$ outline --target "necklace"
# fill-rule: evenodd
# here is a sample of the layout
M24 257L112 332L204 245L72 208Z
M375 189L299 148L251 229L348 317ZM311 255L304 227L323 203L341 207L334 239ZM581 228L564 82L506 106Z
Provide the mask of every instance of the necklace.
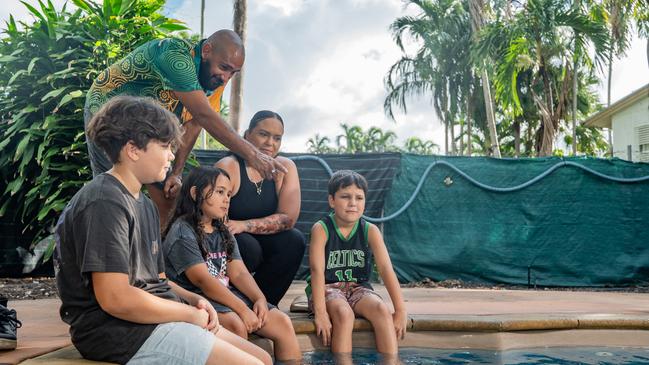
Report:
M255 184L256 191L258 195L261 195L262 190L263 178L261 181L257 182L253 182L254 186Z

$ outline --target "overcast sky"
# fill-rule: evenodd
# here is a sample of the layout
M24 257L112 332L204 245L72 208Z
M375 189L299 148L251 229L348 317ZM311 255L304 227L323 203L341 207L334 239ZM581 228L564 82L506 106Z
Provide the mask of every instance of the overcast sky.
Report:
M365 129L372 125L397 132L400 144L408 137L415 136L425 139L431 139L443 147L443 129L427 99L415 100L410 103L408 115L397 114L395 123L383 114L383 102L386 95L383 79L390 66L399 59L400 53L388 30L390 23L403 14L414 14L414 7L404 8L404 2L397 0L249 0L248 5L248 37L246 49L244 88L243 129L254 112L261 109L271 109L280 113L285 121L285 136L282 150L288 152L305 152L307 139L317 133L331 138L342 132L339 123L358 124ZM612 99L616 101L649 82L649 68L647 64L645 41L635 38L627 56L614 64ZM167 0L164 14L184 21L196 33L200 32L200 0ZM231 28L232 14L232 0L209 0L206 5L205 35L222 28ZM3 6L0 10L1 28L11 12L19 20L30 21L30 17L19 0L2 0ZM600 89L601 101L606 101L606 83L603 76L603 83ZM53 0L59 6L63 0Z

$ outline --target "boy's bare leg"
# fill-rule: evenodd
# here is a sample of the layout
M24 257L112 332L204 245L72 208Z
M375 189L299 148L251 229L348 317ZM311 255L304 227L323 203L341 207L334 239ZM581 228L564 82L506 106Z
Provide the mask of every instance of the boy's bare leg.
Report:
M234 334L244 339L248 340L248 333L244 323L240 317L234 312L227 312L223 313L217 313L218 317L219 323L225 328Z
M159 187L153 184L147 184L146 187L150 197L156 206L158 210L160 218L160 223L161 231L165 229L168 222L171 217L172 212L175 206L175 199L171 199L165 198L164 193Z
M268 312L265 325L260 329L256 333L273 341L274 347L275 359L284 363L298 362L301 357L301 353L292 323L289 317L276 308Z
M351 353L352 349L352 335L355 316L353 311L346 300L337 298L326 301L326 306L328 314L332 323L331 346L331 351L335 353Z
M391 313L386 304L378 297L374 295L366 295L358 301L354 308L355 313L367 319L372 325L375 335L377 351L384 354L398 354L398 347L395 330Z
M262 361L251 354L240 349L226 341L217 337L214 345L206 363L206 365L236 364L255 365L260 365L264 364ZM219 332L221 332L225 329L220 329Z
M219 339L224 341L249 354L262 361L263 365L272 365L272 358L266 351L250 342L238 336L224 328L220 328L216 334L217 340ZM221 359L219 364L240 364L235 361L233 362L225 361Z

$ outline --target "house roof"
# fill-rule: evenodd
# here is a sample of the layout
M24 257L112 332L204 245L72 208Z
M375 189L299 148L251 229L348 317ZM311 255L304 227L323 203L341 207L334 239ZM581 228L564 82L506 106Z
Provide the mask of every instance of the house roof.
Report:
M639 100L645 97L649 97L649 82L647 84L609 106L609 107L601 111L584 121L584 125L591 127L611 128L612 122L612 116L618 112L632 105Z

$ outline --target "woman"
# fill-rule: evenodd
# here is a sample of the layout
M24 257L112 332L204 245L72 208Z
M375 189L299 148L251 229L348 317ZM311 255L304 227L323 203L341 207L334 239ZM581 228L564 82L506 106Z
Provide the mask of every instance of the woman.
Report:
M293 228L299 215L301 201L299 179L295 163L286 157L277 156L284 132L283 120L277 113L263 109L253 116L243 137L266 155L276 158L287 169L286 173L276 172L273 180L264 180L259 171L247 165L240 156L230 155L217 162L215 166L224 170L230 175L232 184L232 195L227 226L237 241L243 261L250 272L254 274L255 280L270 304L277 305L288 289L303 258L305 247L305 237L301 232Z

